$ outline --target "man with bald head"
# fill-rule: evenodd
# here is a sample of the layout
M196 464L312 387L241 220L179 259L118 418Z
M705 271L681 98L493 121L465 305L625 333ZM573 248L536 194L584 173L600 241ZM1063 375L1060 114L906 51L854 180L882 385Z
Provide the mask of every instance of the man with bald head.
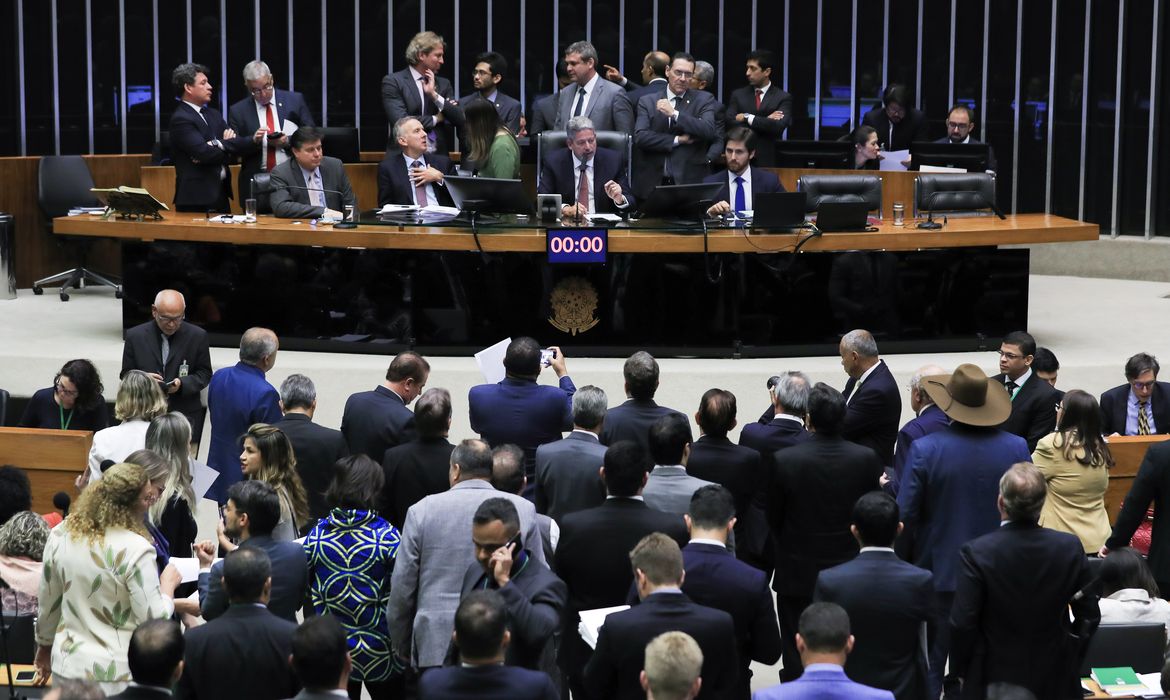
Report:
M842 365L849 378L842 393L846 398L847 411L841 433L846 440L871 448L878 454L883 466L891 466L901 411L901 400L897 385L889 369L880 358L876 341L868 330L856 329L845 334L840 342L839 349Z
M240 460L241 447L240 438L251 425L258 423L275 424L282 419L278 390L265 379L265 375L275 364L279 341L274 332L266 328L254 327L245 331L240 342L239 361L236 365L219 369L212 377L209 387L208 400L212 432L207 464L220 474L205 497L226 503L228 487L242 479Z
M892 467L892 472L887 470L888 480L883 480L887 491L896 496L899 483L903 477L906 461L912 444L916 439L943 429L950 424L950 420L924 389L923 384L926 377L949 374L948 370L932 364L921 367L913 374L909 385L910 405L916 416L905 424L897 434Z
M200 397L201 392L212 379L212 371L207 334L203 329L185 321L185 298L179 291L167 289L158 292L151 308L152 320L138 325L126 331L120 378L135 369L146 372L161 385L168 398L169 410L183 413L191 423L193 443L199 444L204 420L204 410Z

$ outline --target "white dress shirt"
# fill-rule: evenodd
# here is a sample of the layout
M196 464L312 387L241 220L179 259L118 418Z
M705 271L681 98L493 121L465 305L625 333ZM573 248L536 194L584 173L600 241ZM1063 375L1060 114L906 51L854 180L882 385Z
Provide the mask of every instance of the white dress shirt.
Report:
M272 106L273 114L274 132L283 132L281 117L275 98L275 89L272 100L268 103ZM268 106L257 101L253 100L257 113L259 126L267 128L267 122ZM269 146L268 139L266 135L261 141L260 163L266 164ZM275 155L276 166L284 163L289 157L283 148L275 148Z
M585 93L584 97L579 97L579 90L580 86L574 89L574 96L570 106L569 119L574 114L579 112L576 108L576 103L579 98L583 101L579 113L582 116L587 115L591 97L600 77L599 73L595 73L593 77L584 85Z

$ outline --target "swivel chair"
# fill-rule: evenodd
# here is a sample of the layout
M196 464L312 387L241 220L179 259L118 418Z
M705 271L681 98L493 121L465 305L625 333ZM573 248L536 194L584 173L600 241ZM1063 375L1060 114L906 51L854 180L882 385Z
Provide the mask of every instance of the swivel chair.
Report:
M797 190L806 192L806 212L817 212L823 203L839 203L862 202L867 203L869 211L876 211L880 218L882 210L882 179L876 175L850 174L848 175L803 175L798 179Z
M272 210L270 202L271 185L269 172L258 172L252 175L250 182L250 197L256 199L256 214L271 214Z
M630 180L630 168L632 161L632 135L623 132L609 131L595 131L597 146L609 149L619 153L622 159L621 166L628 184ZM544 166L546 156L557 150L566 149L567 132L563 130L546 130L537 135L537 182L539 186L541 172Z

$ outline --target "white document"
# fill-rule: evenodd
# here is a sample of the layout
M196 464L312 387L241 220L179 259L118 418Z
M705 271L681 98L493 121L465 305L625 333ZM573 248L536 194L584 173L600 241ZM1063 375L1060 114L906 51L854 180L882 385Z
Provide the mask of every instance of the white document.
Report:
M879 161L879 169L882 171L905 171L908 169L901 163L910 158L909 149L895 151L886 151L882 153L882 157Z
M380 213L394 213L419 210L419 206L412 204L408 205L388 203L381 208Z
M451 207L439 205L429 205L422 208L421 212L430 212L438 214L457 216L461 213L461 210L456 207Z
M579 616L580 620L578 630L580 637L589 645L591 649L595 649L597 644L599 631L608 615L630 609L629 604L605 608L580 611Z
M196 496L196 500L202 499L214 483L219 474L216 470L198 461L192 460L189 462L192 470L192 487Z
M294 122L285 118L281 127L281 131L287 136L290 136L298 130L299 126Z
M596 214L588 215L587 218L590 222L602 222L612 224L616 224L621 222L621 218L619 215L608 213L598 213Z
M963 168L959 168L940 166L922 165L919 169L920 172L929 173L964 173L969 172Z
M200 569L199 559L195 558L178 558L172 557L168 561L175 566L182 578L182 583L197 582ZM217 559L214 561L221 561L221 559Z
M477 366L485 379L485 383L492 384L502 381L506 375L503 362L507 347L512 339L508 337L474 355Z

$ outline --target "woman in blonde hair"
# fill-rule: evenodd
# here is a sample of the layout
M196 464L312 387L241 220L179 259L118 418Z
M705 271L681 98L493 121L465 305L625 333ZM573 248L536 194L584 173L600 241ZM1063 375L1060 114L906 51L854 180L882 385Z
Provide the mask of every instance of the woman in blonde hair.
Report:
M109 695L123 690L131 678L126 654L134 628L146 620L169 617L174 611L173 593L181 578L174 566L168 566L160 576L155 565L155 551L144 523L153 492L145 470L134 464L117 464L83 492L62 525L52 530L45 547L35 636L38 646L34 663L41 683L47 678L98 681Z
M158 499L150 508L149 521L167 539L171 556L185 558L194 557L191 546L197 536L197 525L194 515L197 504L197 498L192 485L192 476L195 460L189 456L188 447L191 435L190 423L183 413L173 412L158 416L152 420L146 434L146 448L158 454L168 465L167 478L160 484L161 492Z
M89 480L101 479L100 463L109 459L119 463L133 451L144 448L147 429L152 419L167 412L168 408L166 396L156 381L140 370L129 370L123 378L118 390L115 406L115 417L122 423L97 431L94 435L89 457Z
M275 488L280 500L281 518L272 534L273 540L286 541L297 539L309 520L307 498L303 484L295 468L296 460L292 446L287 437L281 430L269 424L253 424L243 438L243 450L240 456L241 469L246 479L264 481Z

